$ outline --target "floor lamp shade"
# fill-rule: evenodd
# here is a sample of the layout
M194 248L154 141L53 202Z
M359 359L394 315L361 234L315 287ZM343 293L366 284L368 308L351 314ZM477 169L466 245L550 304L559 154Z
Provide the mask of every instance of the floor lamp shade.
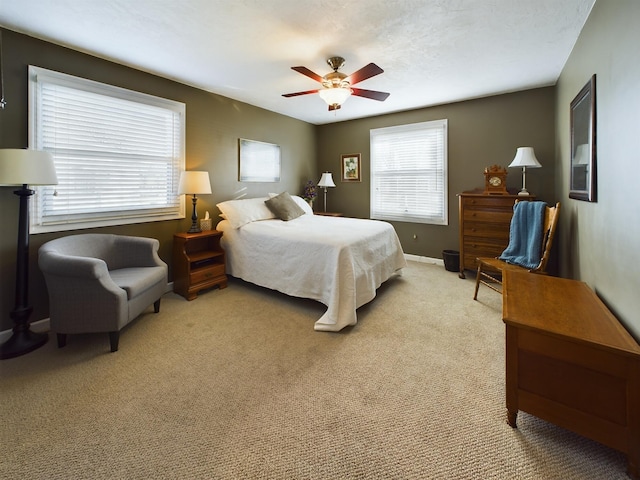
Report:
M0 185L17 185L21 187L13 192L20 198L16 267L15 298L15 308L9 313L14 323L11 337L0 346L0 359L6 359L16 357L32 351L45 344L49 337L46 333L35 333L31 331L29 318L32 310L28 303L29 219L28 200L35 192L27 187L31 185L50 185L58 183L54 165L53 156L49 153L41 151L22 149L0 149Z
M188 233L197 233L202 232L197 221L197 212L196 207L198 194L210 194L212 193L209 175L208 171L183 171L179 180L178 193L180 195L184 194L193 195L192 200L193 208L192 219L192 223L191 227L188 231Z
M0 185L52 185L58 183L52 155L50 153L43 151L23 149L0 149Z
M518 147L514 158L509 167L512 168L522 168L523 176L523 182L522 189L517 195L529 195L529 193L526 189L526 168L540 168L542 165L538 161L535 155L533 147Z

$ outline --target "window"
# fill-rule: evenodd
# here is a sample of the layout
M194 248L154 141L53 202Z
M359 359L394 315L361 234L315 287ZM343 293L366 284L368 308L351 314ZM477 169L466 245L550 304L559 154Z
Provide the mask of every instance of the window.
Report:
M35 201L31 202L31 233L36 233L180 218L184 218L184 196L176 194L180 172L184 170L185 104L30 66L29 71L30 101L30 148L45 150L53 155L59 184L54 186L37 187Z
M447 179L447 120L426 122L370 130L371 169L371 207L370 216L375 219L444 225L448 225Z

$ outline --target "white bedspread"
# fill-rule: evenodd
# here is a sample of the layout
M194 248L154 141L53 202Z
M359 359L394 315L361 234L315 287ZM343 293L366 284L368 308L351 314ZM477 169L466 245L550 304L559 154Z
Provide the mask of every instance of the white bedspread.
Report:
M394 229L390 224L381 221L313 215L304 215L288 222L277 219L252 222L237 229L232 228L227 220L221 221L216 228L223 232L222 244L227 256L227 273L243 280L293 296L317 300L328 307L326 312L314 325L316 331L338 331L357 322L356 309L374 298L378 287L392 275L405 267L406 263L400 242Z

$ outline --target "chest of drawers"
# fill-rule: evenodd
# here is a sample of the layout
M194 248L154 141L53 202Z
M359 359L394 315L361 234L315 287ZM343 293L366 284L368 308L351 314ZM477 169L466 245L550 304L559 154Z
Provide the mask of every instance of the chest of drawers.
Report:
M465 278L465 270L477 270L476 257L494 257L499 256L509 243L509 234L510 224L513 213L513 206L516 200L535 200L534 196L525 197L516 195L486 195L482 193L470 192L459 193L459 208L460 278Z

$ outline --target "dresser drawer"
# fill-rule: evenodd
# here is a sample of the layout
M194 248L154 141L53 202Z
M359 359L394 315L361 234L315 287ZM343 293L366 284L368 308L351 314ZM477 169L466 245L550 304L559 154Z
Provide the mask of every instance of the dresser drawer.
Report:
M484 222L499 223L509 225L513 214L512 210L499 210L495 211L483 210L469 209L464 211L463 218L463 222Z
M212 280L217 277L223 276L225 273L225 264L220 264L218 265L214 265L192 271L190 275L190 282L192 285L205 282Z
M515 202L514 198L510 196L505 197L485 195L483 196L462 197L463 208L468 208L477 206L483 209L490 208L507 208L512 210Z
M492 238L509 239L510 224L481 223L471 222L465 222L463 228L464 242L467 243L473 237Z
M503 252L507 245L507 243L499 244L501 243L485 244L475 243L477 244L466 244L464 250L464 254L469 256L474 259L478 257L497 257Z

